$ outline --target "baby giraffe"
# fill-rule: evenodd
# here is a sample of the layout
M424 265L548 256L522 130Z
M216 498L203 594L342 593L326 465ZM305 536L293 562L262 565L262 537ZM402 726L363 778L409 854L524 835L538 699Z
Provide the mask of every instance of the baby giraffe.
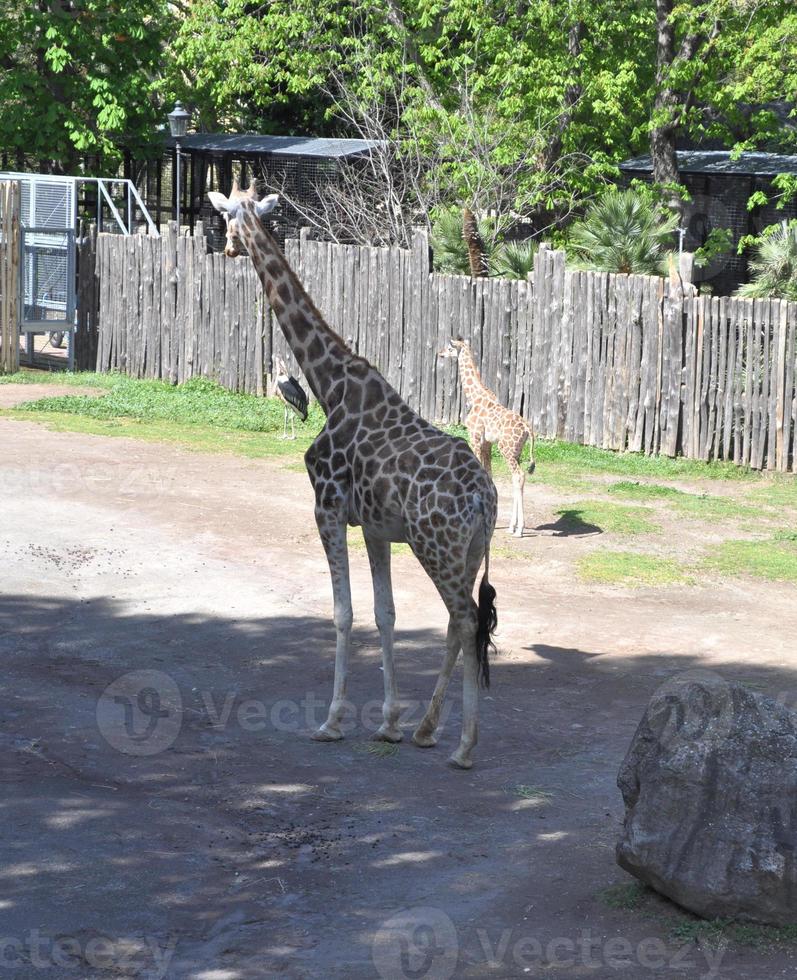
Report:
M381 638L384 687L383 722L376 737L394 743L403 738L399 723L400 706L393 662L394 607L390 568L391 542L407 542L436 588L449 612L447 651L429 706L412 739L419 747L433 746L446 688L461 649L464 654L462 736L450 762L467 770L477 738L478 682L489 683L489 653L496 622L495 591L489 582L489 549L496 516L496 487L464 441L445 434L415 413L369 362L353 353L318 311L267 228L266 217L278 203L276 194L260 200L254 185L245 193L234 187L229 197L211 192L212 204L225 215L227 230L226 256L248 253L279 324L312 392L326 415L325 425L304 457L315 498L315 518L331 574L337 640L333 692L328 717L313 737L325 741L341 740L352 625L352 611L346 525L362 526L373 582L375 619ZM482 560L485 566L476 603L472 594Z
M522 537L525 524L523 499L525 480L525 473L519 462L526 439L530 441L530 463L527 473L534 473L534 436L532 426L518 414L503 406L493 392L484 385L478 372L470 346L461 338L450 341L446 349L438 353L441 358L457 358L463 391L470 408L465 424L468 431L472 448L486 470L491 474L491 458L492 444L496 443L510 470L513 484L513 506L507 533Z

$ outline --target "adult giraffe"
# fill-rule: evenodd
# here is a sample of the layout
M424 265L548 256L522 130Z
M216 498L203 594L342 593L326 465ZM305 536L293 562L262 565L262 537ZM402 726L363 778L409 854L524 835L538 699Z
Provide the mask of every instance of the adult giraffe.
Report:
M384 674L383 722L375 737L391 742L401 741L398 692L393 663L393 634L395 618L390 569L390 542L407 542L436 587L449 611L446 654L428 709L412 737L417 746L433 747L446 688L461 648L464 654L462 739L449 760L458 768L471 768L471 753L477 741L478 682L489 685L489 653L496 624L495 591L489 582L489 546L496 519L497 494L491 479L463 440L444 434L414 412L369 362L351 352L343 341L324 321L263 222L279 201L276 194L259 200L253 183L247 193L234 186L229 198L212 191L209 198L227 221L226 255L235 257L247 250L275 315L311 389L327 416L326 424L304 457L315 496L315 517L331 573L337 638L333 693L327 719L313 737L326 741L342 739L340 724L345 704L352 615L346 525L362 526L373 579L375 620L380 634ZM483 559L486 567L475 603L472 590Z

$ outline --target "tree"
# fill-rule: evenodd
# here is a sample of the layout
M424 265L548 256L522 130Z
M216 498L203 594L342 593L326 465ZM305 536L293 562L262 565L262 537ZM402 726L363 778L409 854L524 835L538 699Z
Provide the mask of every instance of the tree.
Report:
M139 149L151 143L161 116L155 88L162 47L169 32L170 14L166 0L127 0L123 5L106 0L38 0L37 4L18 0L0 0L3 29L0 33L0 119L0 150L22 157L34 158L44 170L74 172L82 159L91 154L99 161L117 162L124 145Z

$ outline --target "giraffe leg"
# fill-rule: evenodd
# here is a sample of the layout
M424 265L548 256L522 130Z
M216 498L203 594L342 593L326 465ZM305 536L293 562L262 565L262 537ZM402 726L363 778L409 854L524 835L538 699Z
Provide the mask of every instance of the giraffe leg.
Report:
M499 443L499 448L506 462L511 474L513 490L513 501L510 521L506 533L522 536L524 524L523 507L523 487L525 480L519 461L519 453L513 444Z
M450 619L447 633L446 646L446 652L443 663L430 703L424 716L412 736L413 743L420 747L433 747L438 742L435 733L438 726L440 714L449 681L457 660L460 648L459 635L453 619Z
M522 537L525 525L524 506L524 497L525 475L521 467L514 479L516 488L515 493L517 501L516 524L516 536Z
M440 572L433 561L428 561L422 552L416 551L419 560L438 588L450 615L446 642L447 648L442 667L428 708L413 736L413 742L421 747L436 745L435 735L447 687L461 648L465 654L465 672L463 680L463 733L460 745L449 761L461 768L471 768L470 753L475 745L477 737L477 683L478 667L476 655L476 604L473 599L473 588L484 554L484 542L480 537L471 542L460 573L448 573L444 582L440 582ZM468 668L468 649L472 663Z
M333 693L326 722L312 736L319 741L335 741L343 737L340 725L346 706L345 696L351 633L353 619L346 534L346 522L342 513L327 511L317 505L316 516L319 532L329 565L333 591L334 611L334 621L337 633Z
M475 615L458 618L457 624L463 651L463 692L462 715L462 731L459 745L448 761L456 767L469 770L472 766L471 753L478 740L478 666L476 648L476 626Z
M373 583L375 621L381 638L384 684L383 723L375 734L375 739L394 743L402 740L402 734L398 724L401 707L398 698L398 692L393 659L393 637L395 618L390 565L391 559L390 542L374 538L364 533L365 541L370 563Z

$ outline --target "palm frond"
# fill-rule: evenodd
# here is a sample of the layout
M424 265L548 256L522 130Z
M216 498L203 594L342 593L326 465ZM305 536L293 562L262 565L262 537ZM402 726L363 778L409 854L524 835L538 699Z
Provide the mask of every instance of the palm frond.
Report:
M793 301L797 300L797 223L780 227L763 238L749 264L752 275L752 280L739 288L737 295L749 298L780 298Z
M678 215L663 212L655 205L636 191L612 189L590 207L583 219L575 223L570 231L569 244L578 265L599 271L644 274L660 274L666 270L667 256L673 245L673 235L678 224Z
M535 256L537 251L537 242L530 239L522 242L506 242L498 246L493 252L490 258L490 274L494 276L512 279L525 279L533 269Z

